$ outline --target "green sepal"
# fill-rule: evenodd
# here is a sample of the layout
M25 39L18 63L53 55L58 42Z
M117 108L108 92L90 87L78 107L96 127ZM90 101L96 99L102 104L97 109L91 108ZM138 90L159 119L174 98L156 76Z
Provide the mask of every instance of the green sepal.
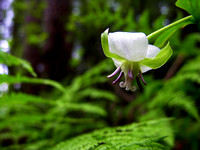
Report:
M109 48L108 39L108 33L109 29L106 29L101 35L101 42L104 54L108 57L116 59L119 61L123 61L124 59L118 55L110 52Z
M156 69L160 67L166 63L168 59L172 56L173 52L169 44L169 42L157 55L156 57L152 58L145 58L144 60L140 61L140 64L151 68L154 69Z

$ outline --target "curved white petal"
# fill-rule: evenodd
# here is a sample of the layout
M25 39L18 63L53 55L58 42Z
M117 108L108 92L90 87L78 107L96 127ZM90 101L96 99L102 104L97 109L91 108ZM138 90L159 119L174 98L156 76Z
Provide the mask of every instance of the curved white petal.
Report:
M117 68L120 67L122 66L120 65L122 65L124 61L119 61L116 59L112 59L114 63Z
M153 58L154 57L159 53L160 49L157 47L153 45L150 45L149 43L146 55L147 58Z
M159 53L160 49L157 47L153 45L148 45L148 48L146 56L148 58L153 58L154 57ZM152 70L152 68L146 66L140 65L140 70L141 68L142 73L146 72L150 70Z
M143 33L137 33L119 32L115 32L113 33L109 33L108 37L109 47L110 52L114 53L130 61L134 61L136 62L144 59L146 55L148 47L148 41L146 35Z
M144 73L150 70L152 70L152 68L146 66L140 65L141 72Z

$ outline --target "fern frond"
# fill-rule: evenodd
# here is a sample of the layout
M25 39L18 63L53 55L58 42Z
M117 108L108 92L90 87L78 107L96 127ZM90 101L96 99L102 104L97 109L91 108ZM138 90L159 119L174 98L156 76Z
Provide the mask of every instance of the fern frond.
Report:
M30 63L25 60L19 58L7 53L0 50L0 64L4 64L8 66L20 66L20 65L29 72L35 77L37 76L32 67Z
M169 130L166 128L170 128L170 126L164 126L162 125L169 121L169 119L159 119L161 120L156 120L145 122L140 123L136 123L122 127L111 128L107 128L95 131L94 132L79 136L70 140L63 142L59 144L54 148L51 150L69 150L67 149L74 150L94 150L99 149L97 150L110 149L114 150L123 149L125 150L130 149L143 149L147 150L154 149L158 149L160 150L168 147L162 144L165 143L164 140L166 136L170 136L170 138L173 138L171 134L164 133L161 131L165 130Z
M87 89L80 91L79 95L77 96L81 98L88 97L96 99L103 99L113 101L117 101L117 97L112 93L108 91L96 89L94 88L87 88Z
M167 90L163 89L163 90L159 92L153 100L148 106L150 110L156 108L156 107L163 108L167 106L170 107L176 108L180 108L184 110L189 114L198 120L199 118L198 110L197 109L193 100L188 96L184 93L180 91L175 91Z
M3 76L1 73L0 78L0 83L6 83L10 84L21 83L25 83L40 84L48 85L53 87L61 91L62 92L66 92L65 88L62 85L55 81L46 79L35 78L31 78L23 76L15 76L7 75L3 74Z
M93 104L85 103L76 103L70 102L72 103L66 102L64 102L62 103L58 101L56 105L57 105L56 110L59 111L64 111L66 114L66 112L75 111L88 113L95 114L102 116L106 116L107 114L107 113L104 109L99 106Z

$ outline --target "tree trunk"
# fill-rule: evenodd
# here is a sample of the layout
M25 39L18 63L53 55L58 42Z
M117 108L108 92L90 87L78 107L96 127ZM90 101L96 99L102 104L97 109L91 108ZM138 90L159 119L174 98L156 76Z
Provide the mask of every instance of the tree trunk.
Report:
M48 32L48 37L45 44L44 49L43 61L44 61L47 73L48 74L50 79L53 79L59 81L66 77L70 72L70 68L68 64L70 57L71 57L72 45L71 43L67 41L67 37L66 39L68 33L65 29L65 25L67 21L68 17L71 12L71 0L48 0L48 5L45 12L45 27L47 34Z

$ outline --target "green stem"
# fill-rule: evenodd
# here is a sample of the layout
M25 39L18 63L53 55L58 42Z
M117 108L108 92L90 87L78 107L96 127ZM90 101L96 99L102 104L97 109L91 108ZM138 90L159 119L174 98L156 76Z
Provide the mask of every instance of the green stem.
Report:
M177 25L181 23L189 21L189 22L194 23L194 19L192 15L185 17L170 24L154 32L147 36L147 37L149 41L160 34L161 33L170 28L172 28L172 27Z

